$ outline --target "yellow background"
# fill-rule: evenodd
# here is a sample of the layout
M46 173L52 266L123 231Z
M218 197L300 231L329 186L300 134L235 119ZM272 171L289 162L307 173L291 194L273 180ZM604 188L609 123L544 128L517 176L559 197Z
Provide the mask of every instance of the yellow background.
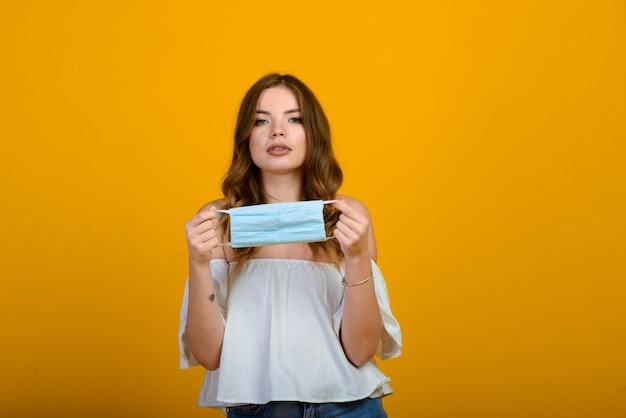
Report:
M0 1L0 230L2 234L0 308L0 415L8 417L218 417L220 413L195 406L203 370L179 371L176 335L187 260L183 225L204 202L220 196L220 182L229 161L236 109L246 89L259 77L274 70L298 75L316 92L331 121L337 154L347 177L342 191L363 200L373 212L381 263L404 336L403 356L381 364L397 392L384 400L390 417L467 418L608 418L626 416L626 168L626 2L617 0L541 1L340 2L90 1Z

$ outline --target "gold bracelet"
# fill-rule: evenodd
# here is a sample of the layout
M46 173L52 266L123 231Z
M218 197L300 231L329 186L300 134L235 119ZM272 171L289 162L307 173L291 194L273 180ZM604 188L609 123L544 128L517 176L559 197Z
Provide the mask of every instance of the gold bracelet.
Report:
M350 287L353 287L361 285L372 279L373 275L373 273L371 273L368 277L363 280L353 284L346 282L345 277L342 277L342 282L341 280L342 285Z
M192 288L190 284L189 285L189 289L194 293L198 295L206 297L212 302L214 301L216 296L215 293L208 295L198 292L194 289Z

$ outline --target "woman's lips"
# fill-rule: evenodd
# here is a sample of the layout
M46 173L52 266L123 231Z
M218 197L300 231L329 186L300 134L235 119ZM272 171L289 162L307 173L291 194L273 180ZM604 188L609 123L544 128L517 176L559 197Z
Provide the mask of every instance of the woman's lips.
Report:
M267 150L267 151L270 155L281 156L279 155L284 155L290 152L292 150L284 144L278 143L279 144L274 144L270 146Z

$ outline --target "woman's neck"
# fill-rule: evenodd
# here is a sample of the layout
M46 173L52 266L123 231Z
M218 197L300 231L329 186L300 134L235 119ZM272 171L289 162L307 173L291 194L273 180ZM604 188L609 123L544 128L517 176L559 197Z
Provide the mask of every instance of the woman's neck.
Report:
M265 194L268 203L288 202L299 201L303 199L302 179L302 175L288 176L284 175L280 176L274 175L275 176L262 175L262 181Z

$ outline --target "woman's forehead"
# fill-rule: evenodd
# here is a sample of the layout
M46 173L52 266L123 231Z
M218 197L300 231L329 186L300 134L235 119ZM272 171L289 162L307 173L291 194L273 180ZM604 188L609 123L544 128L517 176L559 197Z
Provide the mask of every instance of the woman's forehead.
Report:
M290 88L285 86L277 86L265 89L260 96L257 103L257 109L268 110L264 108L288 107L291 108L300 106L298 98L294 91Z

